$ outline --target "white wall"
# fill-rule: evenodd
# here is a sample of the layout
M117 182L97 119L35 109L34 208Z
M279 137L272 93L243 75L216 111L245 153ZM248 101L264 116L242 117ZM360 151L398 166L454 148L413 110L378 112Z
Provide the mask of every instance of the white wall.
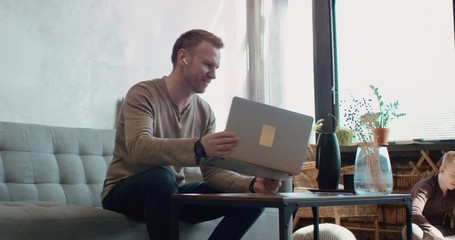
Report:
M82 1L64 0L0 0L0 121L8 121L34 123L62 126L105 128L113 128L117 101L123 97L130 86L137 82L169 74L171 67L170 57L173 43L180 34L192 28L202 28L213 32L223 38L226 45L222 52L221 67L204 97L212 104L219 118L224 119L232 95L240 95L243 88L233 83L246 79L245 55L245 0L193 0L189 1L175 0L86 0Z

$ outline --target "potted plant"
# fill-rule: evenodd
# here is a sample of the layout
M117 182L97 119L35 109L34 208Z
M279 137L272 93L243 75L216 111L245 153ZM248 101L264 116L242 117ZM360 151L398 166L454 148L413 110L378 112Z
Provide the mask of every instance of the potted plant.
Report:
M335 129L335 133L338 139L339 145L343 146L346 145L351 145L353 140L354 134L352 130L348 128L344 127L338 127Z
M339 145L343 146L344 145L351 145L354 135L353 131L350 128L337 126L335 130L335 133L337 137ZM318 134L322 132L322 130L324 119L319 119L313 126L312 133L318 133ZM333 117L335 121L337 123L337 119L331 114L328 115L332 117Z
M383 97L378 88L373 85L369 85L370 89L372 90L375 97L379 105L379 112L371 112L367 113L364 117L368 117L372 119L373 127L373 134L379 145L380 144L387 144L388 140L388 135L390 131L389 126L390 122L394 119L397 119L401 117L406 115L405 113L399 112L399 101L397 100L393 102L384 102Z
M330 114L329 114L334 120L336 124L335 133L337 137L339 145L342 146L351 145L354 137L354 132L349 128L340 126L338 120L334 115Z
M389 194L393 189L393 181L390 160L386 146L381 146L388 142L377 135L377 130L381 127L387 127L392 119L404 116L404 113L398 112L398 101L386 104L383 99L377 88L372 85L369 86L373 91L380 108L373 108L375 101L371 98L356 98L351 95L352 99L344 108L344 113L345 125L349 127L355 134L356 139L358 143L357 146L354 171L354 187L356 194Z

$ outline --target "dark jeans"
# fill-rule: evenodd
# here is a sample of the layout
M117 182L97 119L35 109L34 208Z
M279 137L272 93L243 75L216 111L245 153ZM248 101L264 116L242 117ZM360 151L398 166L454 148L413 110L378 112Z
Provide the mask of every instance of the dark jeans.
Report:
M118 183L102 201L103 208L121 213L138 220L145 221L150 239L170 239L171 209L171 198L174 193L218 193L215 190L209 187L204 183L190 183L177 186L175 176L171 169L167 167L154 167L130 177ZM191 206L185 206L179 211L180 220L189 223L196 223L215 219L224 216L224 217L212 233L209 239L227 239L232 240L241 238L263 212L263 208L217 207Z

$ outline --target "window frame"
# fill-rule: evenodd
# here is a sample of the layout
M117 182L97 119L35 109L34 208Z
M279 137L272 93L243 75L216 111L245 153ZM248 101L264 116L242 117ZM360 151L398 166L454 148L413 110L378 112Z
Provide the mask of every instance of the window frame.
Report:
M337 124L339 113L339 106L337 64L336 24L335 7L336 0L329 0L323 1L317 0L313 0L313 16L314 56L314 85L315 107L315 122L319 119L324 119L324 123L322 131L327 132L335 131ZM453 0L452 7L454 26L454 45L455 43L455 0Z

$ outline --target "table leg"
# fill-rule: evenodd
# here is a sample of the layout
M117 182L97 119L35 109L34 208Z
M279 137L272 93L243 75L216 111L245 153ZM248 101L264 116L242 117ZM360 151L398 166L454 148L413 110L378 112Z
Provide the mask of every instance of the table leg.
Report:
M412 239L412 202L410 198L406 198L405 200L406 208L406 226L407 224L406 231L407 239Z
M282 240L289 240L290 238L289 234L290 224L291 217L296 210L297 210L298 206L292 206L286 204L282 207L278 207L279 213L279 239Z
M172 200L171 217L171 239L174 240L178 240L179 238L179 213L178 208L179 210L179 205L173 201Z
M315 240L319 240L319 216L318 207L312 207L313 217L313 239Z

